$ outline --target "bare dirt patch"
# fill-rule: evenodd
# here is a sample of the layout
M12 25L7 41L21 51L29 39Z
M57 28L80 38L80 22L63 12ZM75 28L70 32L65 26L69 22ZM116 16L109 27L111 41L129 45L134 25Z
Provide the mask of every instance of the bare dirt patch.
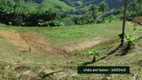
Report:
M18 50L25 52L29 50L29 46L28 43L32 44L32 53L41 53L50 54L65 55L73 55L73 53L78 52L80 52L85 49L90 48L101 42L101 38L99 38L99 37L88 40L85 40L77 42L76 41L70 42L66 45L56 47L53 45L51 45L49 40L43 35L39 33L35 32L18 33L16 31L12 30L0 30L0 35L6 38L12 45L16 46Z
M7 41L8 39L8 43L9 42L13 45L19 50L23 52L28 52L29 50L29 43L32 44L31 51L33 53L50 53L50 52L52 49L50 45L51 44L49 44L47 39L41 35L34 32L24 33L17 33L16 31L12 30L0 30L0 35L4 37L4 39L5 37Z
M50 43L47 38L46 38L42 35L35 32L29 32L25 33L19 35L21 36L24 41L25 39L25 42L30 43L31 43L33 48L36 49L37 52L39 53L43 53L48 54L52 52L53 50L52 45L51 47Z
M133 25L132 22L129 21L125 22L129 25Z
M0 30L0 35L6 38L6 40L9 40L7 41L11 43L16 46L17 46L18 49L24 51L28 50L28 44L22 39L20 35L13 30Z
M96 37L94 38L93 38L89 40L85 40L78 42L72 42L67 45L62 46L60 49L61 51L71 56L72 55L77 55L75 54L84 50L92 47L98 44L102 41L100 37Z
M102 38L96 37L98 38L94 38L89 40L82 41L84 42L75 43L67 47L65 46L64 48L70 51L75 48L79 51L81 51L87 48L90 48L99 43L100 43L101 39Z
M78 42L75 41L71 42L67 43L69 44L57 46L51 45L49 40L43 35L39 34L35 32L28 32L30 33L25 33L21 34L21 36L28 44L28 42L32 43L33 47L41 53L50 54L64 55L68 55L70 56L74 54L74 52L80 52L85 49L90 48L101 42L101 38L97 37L98 38L94 38L90 40L86 40Z

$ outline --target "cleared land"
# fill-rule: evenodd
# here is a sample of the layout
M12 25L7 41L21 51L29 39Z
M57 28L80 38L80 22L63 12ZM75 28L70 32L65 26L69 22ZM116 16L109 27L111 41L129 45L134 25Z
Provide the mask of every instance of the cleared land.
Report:
M142 35L142 27L138 26L136 31L133 31L133 29L132 25L127 25L126 29L127 35L131 35L134 36L139 39L134 42L135 44L135 48L128 53L127 55L123 56L118 56L121 52L121 50L119 50L110 55L107 55L110 53L118 47L120 41L118 35L121 31L121 22L112 22L112 23L85 25L75 26L53 27L52 28L48 27L47 28L43 27L15 27L3 25L0 25L0 78L1 80L5 80L10 79L17 80L21 79L22 80L50 80L48 79L55 80L60 80L58 79L67 80L72 80L70 79L77 80L107 80L104 78L109 78L113 80L130 80L138 76L140 80L141 78L142 73L140 70L139 61L142 60L141 55L142 57L141 51L142 53L142 39L140 38ZM123 65L130 66L131 68L131 74L123 75L114 74L106 75L105 74L83 75L77 74L76 68L79 66L91 61L93 56L89 55L88 56L88 51L93 50L95 50L94 49L100 52L101 52L100 57L97 57L97 62L89 64L85 64L87 65L98 66L119 66ZM29 46L28 43L32 43L32 50L30 53L28 50Z

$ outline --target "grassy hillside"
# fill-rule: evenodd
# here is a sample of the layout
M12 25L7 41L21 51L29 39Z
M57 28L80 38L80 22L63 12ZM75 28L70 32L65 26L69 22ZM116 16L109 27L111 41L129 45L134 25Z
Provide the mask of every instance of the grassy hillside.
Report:
M76 9L70 6L65 3L58 0L43 0L40 7L41 7L41 10L47 10L51 8L56 9L57 9L65 11L75 10Z
M85 8L90 6L88 5L94 4L98 5L101 1L104 1L102 0L33 0L34 2L40 4L41 11L42 10L47 10L51 8L59 10L68 11L73 10L73 11L77 9L83 9L81 8L85 9ZM108 0L107 3L108 1L109 9L117 9L123 6L123 1L119 0L114 0L116 1L112 0ZM128 4L129 3L133 0L128 0ZM27 2L30 0L25 0Z
M60 0L62 1L69 5L77 8L81 8L87 6L91 4L96 4L96 5L100 3L100 2L104 0ZM110 9L115 8L119 8L123 6L123 0L109 0L105 1L108 2L109 6ZM128 0L129 4L132 0Z
M74 80L83 80L81 79L90 80L103 80L107 78L109 78L113 80L118 80L122 79L129 80L134 79L135 75L141 80L142 72L138 69L142 68L139 65L139 61L142 60L141 56L142 56L141 52L142 44L141 39L138 40L134 42L135 46L134 45L134 49L130 50L128 54L123 56L118 55L121 54L121 50L119 50L110 55L107 55L111 52L117 48L119 44L120 40L118 37L118 34L121 33L121 22L115 22L115 21L111 23L85 25L81 26L67 26L55 27L51 28L49 27L45 28L41 27L16 27L12 26L0 25L0 60L0 79L3 80L38 80L57 80L55 79L69 80L73 79ZM131 72L131 74L123 74L125 75L117 74L111 74L107 75L103 74L95 74L89 75L85 74L81 75L82 74L77 74L77 66L83 65L87 62L91 62L91 61L93 57L94 56L88 55L88 51L94 50L94 49L100 52L101 52L100 57L96 57L98 61L93 63L87 64L85 65L98 66L125 66L130 66ZM134 36L137 38L141 37L142 29L142 27L138 26L136 32L133 31L132 25L128 24L127 23L126 30L126 34ZM29 41L32 45L32 51L30 52L28 51L28 47L29 47L28 43Z

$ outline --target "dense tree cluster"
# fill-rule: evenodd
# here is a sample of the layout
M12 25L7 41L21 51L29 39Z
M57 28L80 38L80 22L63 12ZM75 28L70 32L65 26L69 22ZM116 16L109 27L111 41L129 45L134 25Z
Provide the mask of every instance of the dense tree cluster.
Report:
M109 10L109 6L105 0L100 3L97 5L94 4L90 6L87 12L84 12L84 15L82 12L78 13L74 13L73 9L72 11L65 12L60 10L56 10L53 8L54 9L49 8L48 10L43 10L42 6L36 3L31 0L0 0L0 23L2 23L10 25L25 26L55 26L66 25L79 24L84 25L82 24L100 23L105 22L105 20L108 20L110 22L115 19L117 18L122 19L123 15L122 16L123 10L123 8L121 8L117 10L113 9L114 10ZM133 0L127 7L127 14L127 18L130 17L141 16L142 14L142 0ZM118 15L115 17L114 19L114 15Z
M32 2L27 2L27 3L23 0L18 0L20 1L14 0L0 0L1 4L0 2L0 22L6 24L12 25L25 26L46 26L50 25L48 26L60 25L60 23L56 21L55 20L57 16L57 12L52 10L53 9L49 9L48 11L40 11L36 10L39 9L35 6L38 4L36 4L35 3L31 1ZM35 5L31 6L30 4L35 4ZM33 9L29 9L29 7L31 8Z
M134 17L137 16L142 16L142 0L133 0L128 6L128 16Z
M89 10L88 11L85 15L80 18L74 20L76 24L88 24L96 22L94 23L100 23L104 22L104 18L103 15L109 10L107 2L103 1L99 4L98 5L94 5L96 4L90 6Z

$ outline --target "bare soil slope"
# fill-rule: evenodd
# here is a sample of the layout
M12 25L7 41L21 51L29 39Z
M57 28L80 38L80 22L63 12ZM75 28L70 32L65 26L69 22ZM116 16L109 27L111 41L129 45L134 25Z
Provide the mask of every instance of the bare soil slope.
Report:
M3 37L7 39L5 40L7 40L12 44L18 48L20 50L24 51L28 50L28 46L29 47L27 43L25 42L26 41L22 39L20 35L13 30L0 30L0 36L4 36Z
M79 41L81 42L74 42L76 41L71 42L66 45L64 45L61 47L55 47L55 46L50 44L50 43L46 37L44 37L44 35L36 33L36 32L20 33L15 32L17 31L11 30L0 30L0 35L6 38L8 41L9 42L13 45L19 50L23 52L27 52L29 49L29 45L27 44L31 43L32 45L32 53L39 53L52 54L59 53L59 55L65 55L63 56L71 55L69 56L75 55L72 53L79 52L80 52L85 49L90 48L97 44L101 42L101 38L97 37L89 40Z

